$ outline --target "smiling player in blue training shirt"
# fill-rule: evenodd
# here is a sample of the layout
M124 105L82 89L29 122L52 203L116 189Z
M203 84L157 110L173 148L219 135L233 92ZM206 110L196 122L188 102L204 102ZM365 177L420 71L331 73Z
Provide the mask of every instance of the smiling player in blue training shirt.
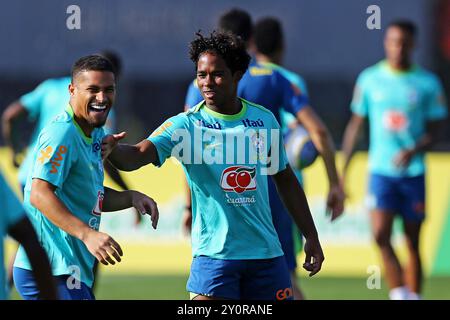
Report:
M299 168L299 154L305 135L314 138L314 143L310 139L306 145L311 152L311 159L317 158L319 148L325 163L330 187L327 204L332 213L332 220L336 219L343 211L344 194L340 186L334 159L334 148L330 134L320 118L308 104L305 84L302 78L296 74L280 66L284 51L284 43L281 25L275 18L265 18L260 20L252 27L251 19L248 13L237 8L223 14L219 21L219 28L239 36L246 42L248 51L251 47L254 58L248 70L239 83L238 90L238 96L266 107L273 113L278 121L283 124L282 129L287 136L285 140L289 159L294 170ZM291 277L295 299L303 299L304 295L297 283L296 271L297 263L294 236L301 241L301 237L293 226L293 222L277 192L275 185L270 178L268 182L270 204L275 228L279 237ZM191 107L203 100L195 80L189 87L185 103L185 108ZM187 211L184 218L185 224L191 220L191 212ZM295 171L297 177L301 180L301 172ZM305 127L307 131L300 126L297 117ZM304 132L300 137L299 132Z
M34 152L33 166L28 176L25 190L24 205L30 219L49 258L53 274L61 299L93 299L92 286L94 279L93 267L95 259L106 265L121 261L122 250L117 242L108 235L98 231L102 212L113 211L134 207L141 213L150 212L156 228L158 213L155 202L146 196L135 191L118 192L102 185L104 179L101 152L101 143L104 133L102 127L105 123L115 98L115 78L114 69L108 59L98 55L91 55L79 59L72 68L72 81L69 87L70 101L66 109L40 132ZM20 246L15 260L13 274L17 290L24 299L39 299L39 291L36 286L30 263L25 254L23 246ZM75 280L79 285L72 284Z
M192 247L193 259L187 289L195 299L292 299L292 289L286 263L272 220L268 199L267 174L272 176L286 205L306 239L305 249L306 255L305 268L313 275L320 270L324 257L304 193L286 159L279 126L273 114L265 108L236 97L238 83L247 68L250 58L241 40L229 34L212 33L210 37L198 36L191 44L190 55L197 68L197 82L205 100L190 110L168 119L147 139L133 146L120 144L113 149L108 159L121 170L135 170L149 163L161 166L170 155L178 156L187 174L192 196ZM105 140L106 153L116 144L119 136L108 136Z

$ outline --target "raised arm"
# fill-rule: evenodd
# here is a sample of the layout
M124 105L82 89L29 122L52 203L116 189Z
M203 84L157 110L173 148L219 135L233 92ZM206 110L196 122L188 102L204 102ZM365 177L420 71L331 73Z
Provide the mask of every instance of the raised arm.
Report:
M330 133L319 117L310 106L306 106L297 113L297 118L309 133L313 142L323 159L327 174L329 185L329 192L326 206L332 210L332 221L338 217L343 213L345 196L341 185L340 184L335 162L335 148Z
M10 227L8 231L9 235L21 244L25 250L31 265L34 276L40 292L39 299L50 300L58 299L55 284L52 276L51 269L46 253L39 243L35 231L27 217L24 217L15 224Z
M286 169L272 176L277 188L279 194L295 223L302 233L306 240L305 249L306 258L303 267L310 272L310 277L320 271L324 257L319 240L317 231L310 211L305 194L290 166L288 165Z
M54 192L56 187L47 181L36 178L33 179L30 200L31 204L41 212L55 225L69 234L83 242L94 257L95 256L103 265L115 264L115 261L109 256L111 255L119 262L121 261L122 251L118 243L108 235L92 229L85 223L71 213L68 209L59 199Z

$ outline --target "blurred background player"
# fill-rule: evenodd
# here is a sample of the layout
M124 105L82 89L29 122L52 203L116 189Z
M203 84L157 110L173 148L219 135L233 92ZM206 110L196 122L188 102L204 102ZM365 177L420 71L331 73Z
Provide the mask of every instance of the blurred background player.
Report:
M247 12L237 9L233 9L222 16L219 21L219 28L246 37L247 48L251 48L254 58L239 84L238 96L266 107L273 112L279 122L284 122L292 126L292 133L298 134L299 130L297 118L305 127L323 157L327 172L330 188L326 206L332 210L332 220L336 219L343 211L344 194L340 186L334 158L334 146L327 129L312 108L308 106L307 99L302 88L306 87L302 78L280 66L284 50L283 34L280 23L272 18L261 20L257 27L253 30L251 19ZM279 197L273 182L269 178L269 190L270 202L274 223L282 245L291 275L295 298L300 299L304 298L296 280L295 270L297 265L294 244L292 220ZM198 103L203 99L200 94L198 89L191 83L185 105L189 107ZM190 221L189 210L185 217L184 221L187 228ZM227 28L233 26L232 30Z
M33 150L37 142L37 139L41 131L52 119L66 108L70 98L68 88L71 82L71 76L59 78L54 78L46 80L36 87L36 89L22 96L19 100L14 102L7 107L2 115L3 137L6 144L11 150L12 158L12 162L15 167L19 167L19 172L18 177L21 191L23 192L28 174L32 165L33 157ZM17 129L18 121L26 117L36 123L30 139L26 152L25 157L19 166L19 149L22 144L19 140L21 136ZM106 161L104 165L105 170L114 182L123 190L129 190L128 186L118 171ZM109 50L105 50L99 53L113 63L118 78L122 70L122 63L119 55ZM116 131L116 122L115 111L111 110L110 114L104 128L106 134L112 133ZM9 265L8 279L11 287L13 285L12 280L12 265L14 260L14 256ZM135 224L137 225L141 220L141 215L135 214Z
M107 234L98 231L100 225L102 212L119 211L133 206L140 214L150 213L155 229L159 213L152 199L136 191L125 191L119 192L104 186L103 163L101 153L101 143L104 136L103 128L115 99L115 69L109 60L99 55L90 55L77 60L73 66L71 81L69 86L70 98L68 106L48 124L42 130L38 137L36 147L32 152L33 160L24 191L24 205L29 217L50 260L54 280L57 284L61 298L66 300L95 300L92 290L94 278L94 260L106 265L121 261L122 250L117 242ZM24 299L37 299L39 294L30 263L20 245L15 259L13 273L16 289Z
M6 277L4 268L3 245L3 239L8 234L22 245L32 266L35 279L40 292L39 299L57 299L57 295L55 285L51 276L51 268L46 253L40 245L35 232L22 206L16 196L6 183L0 172L0 201L1 205L0 212L0 300L4 300L8 298L7 293L8 288L5 282Z
M411 58L415 44L416 28L412 22L405 20L391 22L386 31L384 42L386 59L364 70L357 79L351 109L353 113L345 132L343 142L344 164L344 178L347 171L356 140L367 117L370 127L369 168L370 172L369 195L370 199L372 231L384 264L384 272L390 291L389 295L391 299L419 299L422 287L422 266L419 249L421 225L425 217L425 174L424 153L436 140L443 120L447 115L443 90L439 79L430 72L413 63ZM391 244L391 235L394 218L397 213L403 219L403 228L409 256L406 266L402 268Z

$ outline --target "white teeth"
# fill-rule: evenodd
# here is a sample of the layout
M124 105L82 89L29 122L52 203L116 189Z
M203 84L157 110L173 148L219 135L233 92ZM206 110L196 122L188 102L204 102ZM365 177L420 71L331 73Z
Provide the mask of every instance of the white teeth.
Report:
M106 106L104 105L91 105L90 107L96 110L105 110L106 108Z

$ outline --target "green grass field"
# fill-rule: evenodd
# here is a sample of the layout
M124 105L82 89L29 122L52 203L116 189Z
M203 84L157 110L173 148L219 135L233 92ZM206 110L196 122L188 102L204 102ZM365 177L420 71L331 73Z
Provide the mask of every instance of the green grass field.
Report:
M118 275L104 274L100 274L98 282L98 286L96 289L96 298L101 300L106 299L159 300L188 300L188 295L185 290L185 286L188 275L169 275L165 274L141 275L131 275L122 274ZM366 278L338 277L328 277L306 278L301 277L299 281L308 299L333 300L378 300L387 299L387 290L383 283L381 289L370 290L366 288ZM424 299L450 299L450 277L434 277L426 280L424 290ZM19 299L17 293L13 291L11 299Z

